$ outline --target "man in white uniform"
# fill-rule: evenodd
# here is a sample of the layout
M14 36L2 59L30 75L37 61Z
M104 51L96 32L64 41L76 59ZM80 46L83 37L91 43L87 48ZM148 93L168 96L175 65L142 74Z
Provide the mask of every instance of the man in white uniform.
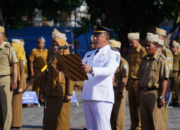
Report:
M112 109L114 101L113 82L113 77L116 70L119 65L120 59L120 54L118 51L111 49L109 45L108 46L109 40L109 32L113 32L113 30L105 27L98 24L95 24L94 28L95 28L93 35L94 35L93 40L95 48L94 50L87 52L82 61L84 62L79 65L79 66L83 71L87 73L88 77L89 80L85 80L83 85L82 96L83 97L81 97L84 102L84 110L87 128L87 130L111 130L110 119Z

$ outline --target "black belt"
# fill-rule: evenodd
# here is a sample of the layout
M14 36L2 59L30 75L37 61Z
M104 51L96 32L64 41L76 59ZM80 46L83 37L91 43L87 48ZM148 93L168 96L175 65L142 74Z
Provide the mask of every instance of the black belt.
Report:
M140 79L130 79L127 81L133 82L138 80Z
M178 71L173 71L173 73L176 73L180 71Z
M153 88L155 87L151 88L143 88L141 87L142 90L158 90L158 88Z
M0 78L8 76L11 76L9 75L0 75Z

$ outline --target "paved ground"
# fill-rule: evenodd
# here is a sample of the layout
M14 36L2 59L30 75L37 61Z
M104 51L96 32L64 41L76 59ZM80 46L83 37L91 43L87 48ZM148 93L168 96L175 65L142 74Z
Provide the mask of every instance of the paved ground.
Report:
M42 128L43 111L43 107L38 108L38 106L37 106L33 108L23 108L23 128L20 130L41 130ZM80 99L81 92L76 92L77 97L79 102L79 107L74 103L71 104L71 130L81 130L86 126L85 123L84 115L83 110L83 103ZM168 126L168 130L180 130L180 108L169 108L168 111L168 122L169 122ZM126 103L126 129L124 130L129 130L130 126L130 121L129 112L128 103Z

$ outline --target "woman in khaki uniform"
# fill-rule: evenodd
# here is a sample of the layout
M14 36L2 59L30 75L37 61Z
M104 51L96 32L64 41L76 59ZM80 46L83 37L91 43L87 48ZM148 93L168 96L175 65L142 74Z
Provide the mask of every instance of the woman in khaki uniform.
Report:
M17 128L22 127L22 92L26 84L25 85L26 81L26 77L24 76L25 72L25 68L26 62L25 52L23 46L21 44L17 43L12 43L12 45L14 48L17 55L18 63L18 86L13 92L12 109L12 127L16 127Z
M129 67L128 63L125 59L121 57L119 66L116 71L114 75L113 86L114 89L115 103L114 103L111 115L111 121L110 119L111 125L112 130L124 130L125 128L125 109L126 95L126 91L125 87L127 83ZM113 40L109 40L109 43L110 47L115 49L120 52L121 44L119 41Z
M70 84L70 80L67 80L63 74L59 71L57 69L57 62L58 62L56 58L53 60L48 67L49 70L47 82L47 88L46 92L47 98L46 120L45 127L46 130L69 130L70 128L70 100L72 97L73 90L73 86L71 85ZM54 52L50 53L48 53L48 59L50 59L54 54L57 50L58 45L59 46L68 45L64 39L54 39L52 42L52 47ZM61 50L60 53L62 55L69 54L69 50L68 49L66 50Z

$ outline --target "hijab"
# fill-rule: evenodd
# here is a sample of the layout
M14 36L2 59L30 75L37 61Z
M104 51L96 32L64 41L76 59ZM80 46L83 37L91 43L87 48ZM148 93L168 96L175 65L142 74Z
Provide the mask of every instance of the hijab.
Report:
M58 84L62 82L61 79L63 78L60 76L64 76L61 72L57 70L56 66L58 61L57 61L56 57L50 62L50 66L51 65L53 69L48 71L54 71L52 72L53 76L52 85L52 89L54 89ZM67 45L68 47L68 43L63 39L60 38L56 39L55 39L51 42L54 43L52 42L57 42L59 46L62 46ZM70 54L69 49L64 50L63 48L59 53L59 54L63 55ZM53 56L55 53L56 52L52 52L50 55L50 57L54 57Z
M23 60L24 64L25 65L27 61L26 59L24 47L20 44L18 43L12 43L11 45L13 46L17 56L18 61L21 60ZM20 75L19 62L18 63L18 81L20 81Z

